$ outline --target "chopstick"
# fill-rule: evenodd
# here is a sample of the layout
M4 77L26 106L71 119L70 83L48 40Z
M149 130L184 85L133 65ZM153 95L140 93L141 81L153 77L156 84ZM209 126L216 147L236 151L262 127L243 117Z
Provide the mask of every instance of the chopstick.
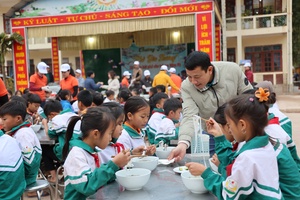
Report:
M200 117L201 119L205 121L209 121L209 119L207 119Z

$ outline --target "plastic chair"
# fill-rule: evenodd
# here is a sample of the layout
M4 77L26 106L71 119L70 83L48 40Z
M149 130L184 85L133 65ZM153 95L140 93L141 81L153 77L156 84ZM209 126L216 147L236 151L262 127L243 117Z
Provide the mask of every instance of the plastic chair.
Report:
M64 188L64 181L60 181L63 180L63 176L64 168L63 166L59 166L56 172L56 175L57 179L56 177L55 188L55 199L58 199L58 194L63 200L62 196L63 198L63 191L59 190L59 186L60 188Z
M51 186L50 184L45 177L40 169L39 168L39 173L40 173L44 180L36 180L36 181L34 184L30 184L32 185L26 187L25 192L36 192L37 196L37 199L40 200L41 200L42 195L43 191L43 190L48 188L49 190L50 195L50 199L53 200ZM22 194L21 200L23 200L23 196Z

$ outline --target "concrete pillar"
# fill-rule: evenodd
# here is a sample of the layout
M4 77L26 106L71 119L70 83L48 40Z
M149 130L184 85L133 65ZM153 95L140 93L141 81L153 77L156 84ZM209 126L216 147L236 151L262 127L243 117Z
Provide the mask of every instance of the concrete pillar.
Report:
M244 58L243 54L244 52L242 46L242 38L241 33L242 27L241 14L241 0L236 0L236 15L237 31L237 42L236 57L236 61L237 63Z
M223 61L227 61L227 41L226 30L227 32L226 25L226 1L222 0L224 1L221 1L222 18L222 39L223 37L222 43L220 49L222 46L222 55Z

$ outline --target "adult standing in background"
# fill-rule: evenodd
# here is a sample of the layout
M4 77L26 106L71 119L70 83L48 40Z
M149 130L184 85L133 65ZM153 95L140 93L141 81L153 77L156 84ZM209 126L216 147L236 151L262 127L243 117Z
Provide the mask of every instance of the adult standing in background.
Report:
M86 90L90 90L93 91L99 89L102 84L100 83L102 82L98 82L97 85L94 80L95 76L95 73L93 71L89 71L86 73L87 77L86 80L84 82L84 86Z
M160 69L160 72L155 76L153 80L152 87L156 87L157 85L161 85L165 86L166 90L167 89L169 85L175 90L176 90L178 94L180 89L180 88L177 87L171 79L169 75L167 74L168 68L166 65L162 65Z
M29 86L29 90L30 92L38 95L41 99L42 103L41 102L41 107L43 107L45 103L46 99L46 93L44 92L50 92L50 90L48 86L47 85L48 81L46 75L48 73L47 69L49 66L44 62L40 62L39 64L38 62L36 73L30 76Z
M4 104L9 101L8 94L8 92L4 83L2 79L0 77L0 107Z
M47 78L47 86L49 83L53 83L54 81L54 77L49 66L47 66L47 72L46 76Z
M140 90L142 86L141 83L141 81L143 73L142 68L141 70L139 61L134 61L132 76L132 88L136 88L136 89Z
M144 77L141 81L142 86L143 90L144 95L145 94L149 92L150 91L146 91L146 88L149 88L149 90L152 86L153 80L150 76L151 74L149 70L145 70L144 73Z
M60 71L62 72L62 76L63 78L60 82L61 91L62 90L68 90L70 91L73 98L73 102L75 100L77 100L78 88L78 81L75 77L70 74L71 72L71 68L69 64L62 64L60 67Z
M182 80L181 77L176 74L176 69L174 68L170 68L169 73L170 73L170 77L171 79L178 88L182 88L181 87ZM177 92L174 88L171 88L171 94L178 94L178 90Z
M251 64L248 62L244 64L245 74L245 75L251 84L252 84L254 80L253 77L253 72L251 70Z
M203 118L208 119L213 116L219 106L220 106L238 94L241 94L246 91L253 88L247 79L240 67L236 63L228 62L211 62L208 54L200 51L195 51L189 54L185 62L185 66L188 78L182 82L181 89L181 96L183 100L183 118L180 124L179 133L179 139L178 146L169 154L169 159L174 158L178 161L184 158L186 153L186 149L190 146L192 138L194 134L193 116L198 115ZM210 148L212 154L214 150L214 140L210 140L210 144L213 143L213 148Z
M75 76L78 81L78 86L83 88L85 87L84 83L85 85L85 81L83 77L82 76L82 71L80 69L76 69L75 72Z
M118 78L113 70L110 70L108 73L108 79L109 77L108 84L109 85L103 85L100 87L107 90L111 90L115 92L114 97L115 95L115 99L116 98L119 92L120 87L120 83L118 79Z

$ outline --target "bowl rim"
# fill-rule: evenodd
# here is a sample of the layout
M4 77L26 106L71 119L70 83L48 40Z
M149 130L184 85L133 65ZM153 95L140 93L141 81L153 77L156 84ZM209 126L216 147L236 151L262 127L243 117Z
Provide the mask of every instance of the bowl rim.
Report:
M163 150L164 148L165 147L160 147L156 148L156 153L157 151L158 150L161 152L169 152L168 149L172 150L173 149L177 147L169 146L168 145L167 150Z
M202 175L196 176L193 175L189 172L191 171L184 171L181 173L181 177L188 180L194 180L201 179L199 180L204 179L200 176ZM186 177L186 174L188 174L192 176L194 177L192 178L190 178Z
M140 162L137 161L142 160L147 158L151 158L148 160L143 160L145 161L141 163L143 163L147 163L155 161L158 161L160 159L156 156L147 156L142 158L136 157L132 158L131 161L134 162L140 163Z
M131 177L126 175L125 173L124 175L122 174L119 173L123 173L123 171L128 171L126 170L130 171L134 171L132 170L137 171L145 171L145 174L139 175L139 177L147 176L147 175L151 174L151 170L144 168L134 168L130 169L124 169L120 170L115 173L116 177L120 177L124 178L128 177L126 178ZM132 177L136 177L138 176L134 176Z

